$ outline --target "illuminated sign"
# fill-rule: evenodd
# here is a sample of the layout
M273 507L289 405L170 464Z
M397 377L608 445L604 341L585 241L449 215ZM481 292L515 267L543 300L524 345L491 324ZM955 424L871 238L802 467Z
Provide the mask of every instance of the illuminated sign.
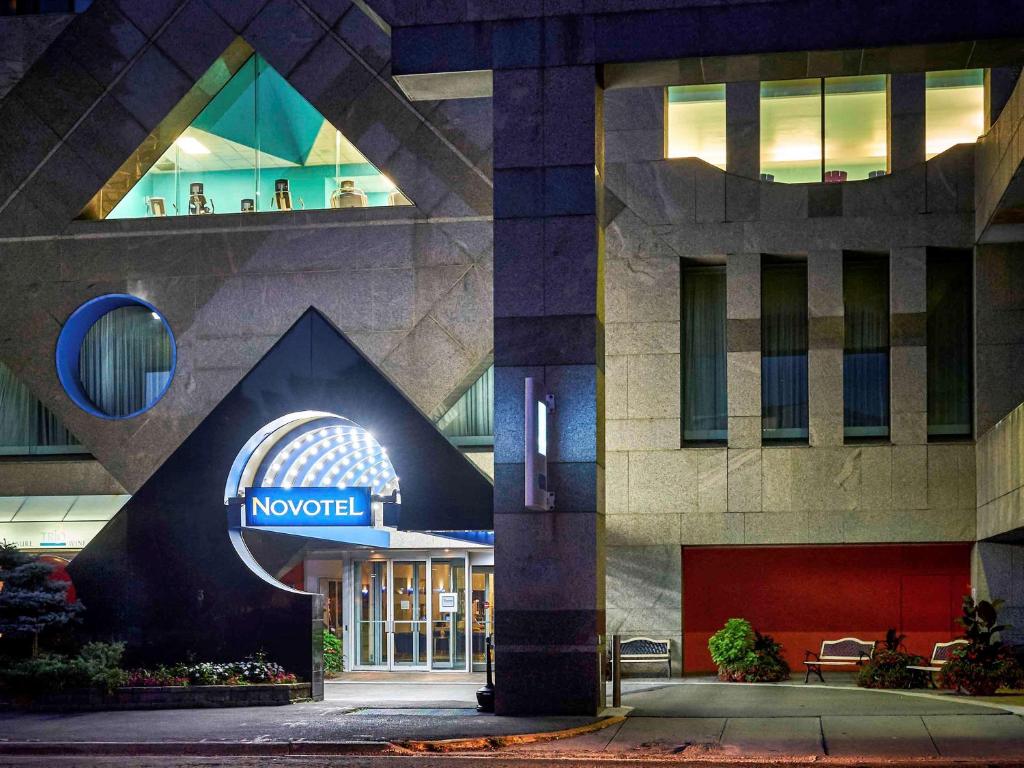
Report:
M330 487L250 487L245 490L245 524L252 527L323 526L372 526L370 489L365 487L334 488Z
M548 442L548 415L554 408L554 399L552 395L543 394L540 385L536 383L532 377L526 377L525 382L525 427L524 431L525 475L525 505L528 510L548 510L554 507L554 494L548 490L547 464Z

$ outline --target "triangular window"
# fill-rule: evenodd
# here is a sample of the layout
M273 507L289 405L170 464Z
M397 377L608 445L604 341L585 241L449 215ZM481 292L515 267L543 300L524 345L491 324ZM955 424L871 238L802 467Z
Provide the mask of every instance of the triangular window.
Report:
M0 455L22 455L83 453L87 451L57 417L39 401L9 367L0 362Z
M465 448L480 447L493 445L494 375L494 369L492 364L438 421L438 427L454 445Z
M240 39L213 66L88 205L83 215L87 218L131 218L369 207L413 204L375 166L276 71Z

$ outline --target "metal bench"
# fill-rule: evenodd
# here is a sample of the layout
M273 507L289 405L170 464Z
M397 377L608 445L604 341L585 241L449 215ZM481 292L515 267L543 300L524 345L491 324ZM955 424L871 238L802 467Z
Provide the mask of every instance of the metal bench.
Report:
M805 658L804 663L806 668L805 685L809 680L810 674L815 673L823 683L822 667L853 666L859 666L872 657L876 645L876 641L867 641L852 637L847 637L836 640L824 640L818 653L809 650L805 652Z
M671 678L671 641L667 639L655 639L644 637L632 637L621 642L620 653L620 662L624 664L629 663L646 663L663 661L667 663L667 676Z
M968 641L964 639L959 639L944 643L935 643L930 661L929 666L924 666L908 665L907 669L921 671L929 673L929 681L932 688L936 688L935 681L935 673L941 671L942 667L949 661L955 648L959 645L967 645Z

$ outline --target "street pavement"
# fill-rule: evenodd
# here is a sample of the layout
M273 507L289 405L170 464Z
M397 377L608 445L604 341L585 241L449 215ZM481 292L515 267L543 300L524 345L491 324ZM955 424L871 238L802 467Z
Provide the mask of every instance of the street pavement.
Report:
M128 763L97 755L66 760L56 757L0 757L0 765L124 765L160 767L167 765L372 765L381 768L397 760L411 766L453 764L468 768L486 758L489 766L555 763L563 767L603 765L606 761L696 761L725 765L751 759L774 763L874 761L923 761L929 764L968 759L997 765L1024 764L1024 720L1017 712L948 695L925 693L908 694L830 686L721 684L702 681L626 683L622 704L631 709L627 719L575 738L509 746L480 755L318 758L271 756L270 747L288 745L285 755L311 753L316 747L343 751L354 743L386 749L389 742L548 732L594 723L594 718L570 717L505 718L476 713L472 706L476 682L451 681L438 683L353 681L327 684L326 701L281 707L62 714L0 713L0 755L22 744L117 742L128 752L135 741L167 746L189 743L216 750L230 745L269 750L267 755L186 758L133 757Z

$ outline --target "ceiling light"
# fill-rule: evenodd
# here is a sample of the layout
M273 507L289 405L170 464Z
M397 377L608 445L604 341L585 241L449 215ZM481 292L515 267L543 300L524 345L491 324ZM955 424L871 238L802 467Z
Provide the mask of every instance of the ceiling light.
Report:
M210 153L210 150L197 139L191 136L181 136L174 142L180 149L189 154L198 155L205 155Z

